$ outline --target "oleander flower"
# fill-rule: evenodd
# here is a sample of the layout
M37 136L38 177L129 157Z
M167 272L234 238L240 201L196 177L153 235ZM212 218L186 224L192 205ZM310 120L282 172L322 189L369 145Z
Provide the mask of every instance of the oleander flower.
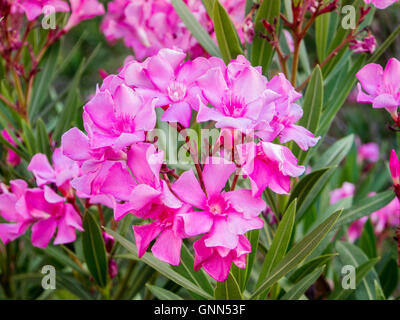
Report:
M201 210L193 213L185 214L181 214L183 221L185 233L189 236L194 236L207 233L207 238L204 242L206 247L223 247L229 249L235 249L238 244L240 236L251 230L263 227L263 221L258 216L266 206L264 201L260 198L253 198L250 190L242 189L227 192L221 191L224 187L231 174L236 170L236 165L222 158L214 157L207 159L202 174L205 186L205 193L201 188L199 183L192 170L186 171L176 180L172 186L173 190L181 200Z
M400 167L400 163L396 153L394 149L392 149L390 157L389 165L391 174L393 180L394 186L399 185Z
M335 203L341 199L354 196L355 188L354 184L348 182L344 182L342 186L339 188L335 189L330 192L330 204L334 204Z
M379 146L375 143L371 142L369 143L363 144L358 147L357 159L359 162L363 162L365 160L370 161L368 162L374 163L378 161L379 159Z
M237 146L238 154L242 168L243 174L249 177L253 196L258 198L268 186L273 191L280 194L289 194L290 191L291 177L297 177L303 174L305 170L304 166L297 165L297 160L289 148L268 142L264 142L260 141L257 145L253 142Z
M293 140L302 150L308 150L308 148L316 145L321 137L315 137L310 131L303 127L295 124L300 120L303 115L303 109L299 105L295 103L301 96L295 89L282 73L273 77L267 84L267 89L268 89L280 95L273 103L274 113L271 113L271 106L269 105L265 106L261 112L261 116L265 119L260 118L258 123L255 128L257 137L258 136L265 141L271 142L278 136L281 143L286 143Z
M358 102L367 103L372 103L372 108L385 108L396 122L398 118L397 109L400 104L400 61L394 58L390 58L384 70L380 65L372 63L363 67L356 75L360 82L357 86L359 90L357 100Z
M30 163L27 168L29 170L34 174L36 180L36 184L40 187L47 184L54 183L64 194L66 197L70 192L70 180L74 178L78 177L80 169L77 163L64 155L63 154L61 148L56 148L53 153L52 158L53 165L50 165L46 155L39 153L33 156Z
M69 243L75 241L76 237L75 230L83 231L81 218L74 208L72 204L65 202L65 198L60 196L47 186L42 189L38 188L28 189L26 182L22 180L15 180L10 182L11 188L11 192L4 193L0 195L0 215L9 223L0 223L0 239L5 243L11 242L23 234L32 225L32 234L31 239L34 246L41 248L45 248L58 229L54 242L55 245Z
M197 106L200 93L199 89L196 85L196 80L210 68L209 62L204 58L198 58L191 61L184 62L186 54L179 50L161 49L158 54L147 59L145 64L140 65L136 62L127 65L123 73L127 84L134 87L137 92L148 99L157 98L156 107L165 107L165 112L160 120L171 122L179 122L185 127L189 127L193 108Z
M104 6L97 0L70 0L71 8L71 14L67 23L63 30L68 31L72 28L77 25L81 22L85 20L91 19L97 16L105 14Z
M225 67L222 60L213 57L213 63L215 66L211 68L202 76L197 79L197 83L204 97L211 106L207 106L203 101L199 100L200 105L198 110L197 121L202 122L213 120L217 128L230 128L244 130L253 129L260 118L260 114L264 107L269 106L271 102L280 97L277 93L271 90L266 87L267 79L263 76L258 68L251 67L249 63L243 56L239 56L237 59L233 60Z
M19 164L20 164L21 160L20 156L17 154L12 150L8 150L6 160L10 165L15 166ZM1 132L1 136L12 145L12 146L17 147L17 145L6 129L3 129Z
M225 247L210 247L206 245L209 236L205 236L195 242L193 245L195 253L194 270L198 271L201 267L214 279L221 282L225 281L228 277L232 263L243 270L246 266L247 254L251 252L251 245L247 238L243 235L240 235L238 240L237 245L234 249L229 249Z
M66 1L58 0L14 0L12 4L12 10L17 12L23 10L28 20L32 21L39 17L40 15L44 13L44 8L47 6L51 7L57 12L69 12L70 10L68 3Z
M384 9L388 7L397 2L399 1L397 0L365 0L363 1L367 4L372 4L379 9Z

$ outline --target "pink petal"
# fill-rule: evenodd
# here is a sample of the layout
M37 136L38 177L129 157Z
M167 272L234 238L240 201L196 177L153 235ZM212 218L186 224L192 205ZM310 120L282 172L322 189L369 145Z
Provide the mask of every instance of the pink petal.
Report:
M174 182L172 186L173 191L178 195L181 200L198 208L205 209L206 199L205 194L201 188L199 183L191 169L182 174L177 181Z
M37 247L42 248L46 248L49 242L53 236L55 232L57 226L57 222L54 218L50 218L48 219L39 221L33 225L32 230L32 237L31 235L32 244Z
M163 261L172 265L180 265L180 256L182 243L182 239L176 236L173 230L167 229L161 233L153 245L151 250L155 257Z
M145 253L150 243L159 235L162 230L162 228L159 224L154 222L154 223L149 224L145 225L133 226L134 236L135 234L135 239L138 251L138 255L140 259Z
M219 195L221 190L224 188L226 183L231 175L236 169L236 165L229 161L219 157L209 157L206 161L203 171L203 177L208 197L212 197L214 195Z

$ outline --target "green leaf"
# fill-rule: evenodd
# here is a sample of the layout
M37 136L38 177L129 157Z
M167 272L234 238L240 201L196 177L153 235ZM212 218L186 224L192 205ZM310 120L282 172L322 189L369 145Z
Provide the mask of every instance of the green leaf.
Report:
M397 287L399 276L399 268L395 259L390 259L383 268L381 272L379 274L380 281L385 297L389 297Z
M335 168L329 167L317 170L316 170L305 176L296 184L290 196L288 203L291 203L297 197L297 207L296 220L300 219L311 205L323 189L330 178L333 175Z
M27 151L28 151L30 156L32 157L34 154L38 153L38 147L36 141L36 139L30 126L31 125L24 121L22 121L22 129L23 139L27 147Z
M140 260L156 270L169 279L188 290L193 292L201 296L206 299L213 299L213 296L206 292L201 288L189 280L172 269L168 264L161 261L157 259L151 254L145 253ZM136 257L138 257L137 250L134 244L129 241L117 233L110 229L106 228L105 229L106 232L114 237L122 246Z
M86 270L82 270L74 261L59 248L55 246L48 246L44 252L44 254L48 255L55 259L64 265L69 267L82 274L87 275L89 275L88 274Z
M42 119L38 119L37 123L36 124L36 140L38 144L38 148L39 152L45 154L50 162L51 164L51 148L49 140L49 137L47 132L46 127Z
M319 16L315 21L315 34L316 42L317 54L319 62L321 62L325 59L328 40L328 32L330 24L330 19L331 13L326 13L324 14Z
M153 285L147 284L146 285L146 286L153 294L155 296L160 300L183 300L183 298L170 291L163 288L158 287Z
M231 272L230 272L228 277L226 281L224 282L217 282L217 284L215 290L214 296L216 300L243 300L243 298L240 287L237 281Z
M281 1L262 1L261 5L257 12L255 19L255 24L254 28L255 34L252 45L251 62L253 66L261 66L264 74L266 74L268 70L273 57L274 51L273 47L269 43L266 39L260 36L265 33L265 28L263 24L264 19L273 25L274 18L279 18L280 12L280 5ZM277 25L275 30L279 30L279 26Z
M325 254L327 255L322 255L311 260L307 262L296 270L290 275L289 279L292 283L296 283L305 277L316 269L324 265L330 261L334 256L337 256L337 254Z
M360 237L358 245L364 252L368 257L369 258L373 258L377 257L376 242L376 240L374 232L374 228L369 218L364 225L363 231Z
M248 238L251 245L252 251L248 254L247 258L247 262L245 270L243 271L245 274L243 283L241 287L242 291L245 289L248 282L250 278L250 276L255 260L257 252L259 240L260 233L260 229L255 229L257 230L253 230L248 233Z
M228 14L222 5L216 0L214 4L213 12L213 16L214 28L217 40L222 57L226 64L237 57L238 55L243 54L237 33L233 24Z
M175 10L187 28L197 40L210 55L220 57L221 54L218 48L208 33L197 20L196 18L188 8L185 3L181 0L170 0Z
M257 281L256 288L258 288L265 279L271 272L271 271L282 259L285 255L289 245L293 230L295 220L297 200L295 199L290 205L283 216L283 218L279 224L271 245L265 258Z
M29 120L32 121L34 117L40 110L48 95L50 86L52 84L52 80L54 76L60 51L60 41L56 41L48 50L39 65L40 72L36 75L32 91L32 97L29 106L28 112Z
M108 269L108 265L105 246L101 230L94 217L90 212L86 212L86 213L83 219L83 225L84 231L82 235L82 239L83 251L86 263L88 268L90 272L97 284L101 287L105 287L107 284Z
M300 120L298 124L304 127L313 133L317 131L319 123L322 110L323 102L323 97L324 91L322 74L319 66L317 65L314 70L311 77L310 81L307 87L303 104L303 116ZM299 164L305 164L308 152L303 150L296 146L293 153L297 156Z
M316 269L303 278L290 289L281 299L282 300L298 300L304 293L319 277L322 273L324 269L324 266Z
M213 12L214 4L215 0L202 0L204 7L205 7L208 14L211 19L213 16Z
M354 291L357 299L364 299L373 300L376 298L375 293L375 289L373 283L374 279L378 280L378 276L376 272L373 268L380 258L374 258L369 261L367 257L356 245L346 242L338 241L335 246L337 251L339 254L339 258L343 265L351 265L356 267L356 289L354 290L340 288L339 293L333 292L330 299L344 299Z
M354 142L354 136L355 135L351 134L335 142L332 146L328 148L325 152L317 161L313 167L314 171L315 170L327 167L339 165L349 152Z
M255 291L250 298L253 299L264 292L280 279L292 270L304 260L308 256L312 253L312 252L325 237L334 225L339 217L341 212L336 212L317 227L297 243L278 264L271 272L264 281Z
M350 208L344 210L342 215L337 224L336 227L340 227L360 218L368 215L380 209L385 206L392 201L395 195L392 190L388 190L377 194L371 197L366 198L360 201L355 205Z
M79 282L76 279L69 275L65 274L61 272L57 272L56 278L57 280L57 285L59 285L67 290L76 296L84 300L93 300L94 298L88 290Z
M385 296L381 287L378 282L379 281L374 280L375 292L376 296L376 300L386 300Z

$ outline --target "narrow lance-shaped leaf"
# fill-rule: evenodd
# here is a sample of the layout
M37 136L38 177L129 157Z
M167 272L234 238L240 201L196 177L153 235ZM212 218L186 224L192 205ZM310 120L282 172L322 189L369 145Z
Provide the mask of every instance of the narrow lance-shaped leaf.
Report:
M90 272L97 284L101 287L105 287L107 284L108 268L108 264L106 255L106 251L104 242L100 228L93 216L90 212L86 212L83 221L83 225L84 231L82 235L82 239L83 251L86 263Z
M214 295L216 300L242 300L243 298L240 287L237 281L231 272L230 272L227 280L223 282L217 282L217 286L216 286Z
M185 3L181 0L171 0L172 5L185 25L192 34L200 44L210 55L220 57L221 55L218 48L208 33L197 20L196 18L188 8ZM211 5L209 0L204 2Z
M158 287L153 285L147 284L146 283L146 287L160 300L183 300L183 298L172 292L163 288Z
M152 254L146 253L139 259L156 270L169 279L188 290L193 292L201 296L206 299L213 299L213 296L209 294L192 282L172 269L168 264L156 259ZM104 228L106 232L112 236L127 250L131 253L137 258L138 256L137 250L134 244L129 241L114 231L108 228Z
M255 19L255 24L254 28L255 34L252 45L252 49L251 62L253 66L261 66L265 75L268 70L273 57L274 51L273 47L269 44L268 40L260 36L266 33L263 23L263 20L265 20L271 24L273 24L275 18L278 18L280 13L280 5L281 1L271 0L273 1L262 1L261 5L257 12ZM275 30L279 30L279 26L277 25Z
M307 87L303 104L303 115L298 124L304 127L313 133L316 133L318 128L323 104L323 97L324 91L322 74L319 66L317 65L313 72L309 83ZM309 153L308 151L301 150L297 145L294 150L294 153L297 157L300 164L306 164L306 160Z
M225 63L229 63L233 59L234 59L239 55L243 53L236 30L228 14L224 8L219 2L218 0L215 0L213 11L213 16L214 28L217 40L222 57Z
M303 278L290 289L281 299L282 300L296 300L300 298L304 293L319 277L323 271L324 270L324 266L316 269Z
M264 280L270 273L272 269L276 266L285 255L289 245L292 234L295 219L296 209L297 200L295 199L290 205L284 214L283 218L279 224L271 245L265 258L259 276L256 287L259 287Z
M253 299L267 290L275 283L302 262L306 257L312 253L312 252L325 237L334 225L339 217L341 212L336 212L322 223L315 229L298 242L269 274L263 282L253 293L250 298Z

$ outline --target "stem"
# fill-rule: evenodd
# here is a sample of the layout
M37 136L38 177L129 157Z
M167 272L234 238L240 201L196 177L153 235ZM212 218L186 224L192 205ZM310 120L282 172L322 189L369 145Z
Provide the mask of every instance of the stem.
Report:
M299 61L299 57L301 40L297 38L297 35L295 35L295 45L293 57L292 69L291 78L291 82L294 87L296 86L297 74L298 65Z
M237 173L236 172L231 186L231 191L234 191L239 177L239 174Z

